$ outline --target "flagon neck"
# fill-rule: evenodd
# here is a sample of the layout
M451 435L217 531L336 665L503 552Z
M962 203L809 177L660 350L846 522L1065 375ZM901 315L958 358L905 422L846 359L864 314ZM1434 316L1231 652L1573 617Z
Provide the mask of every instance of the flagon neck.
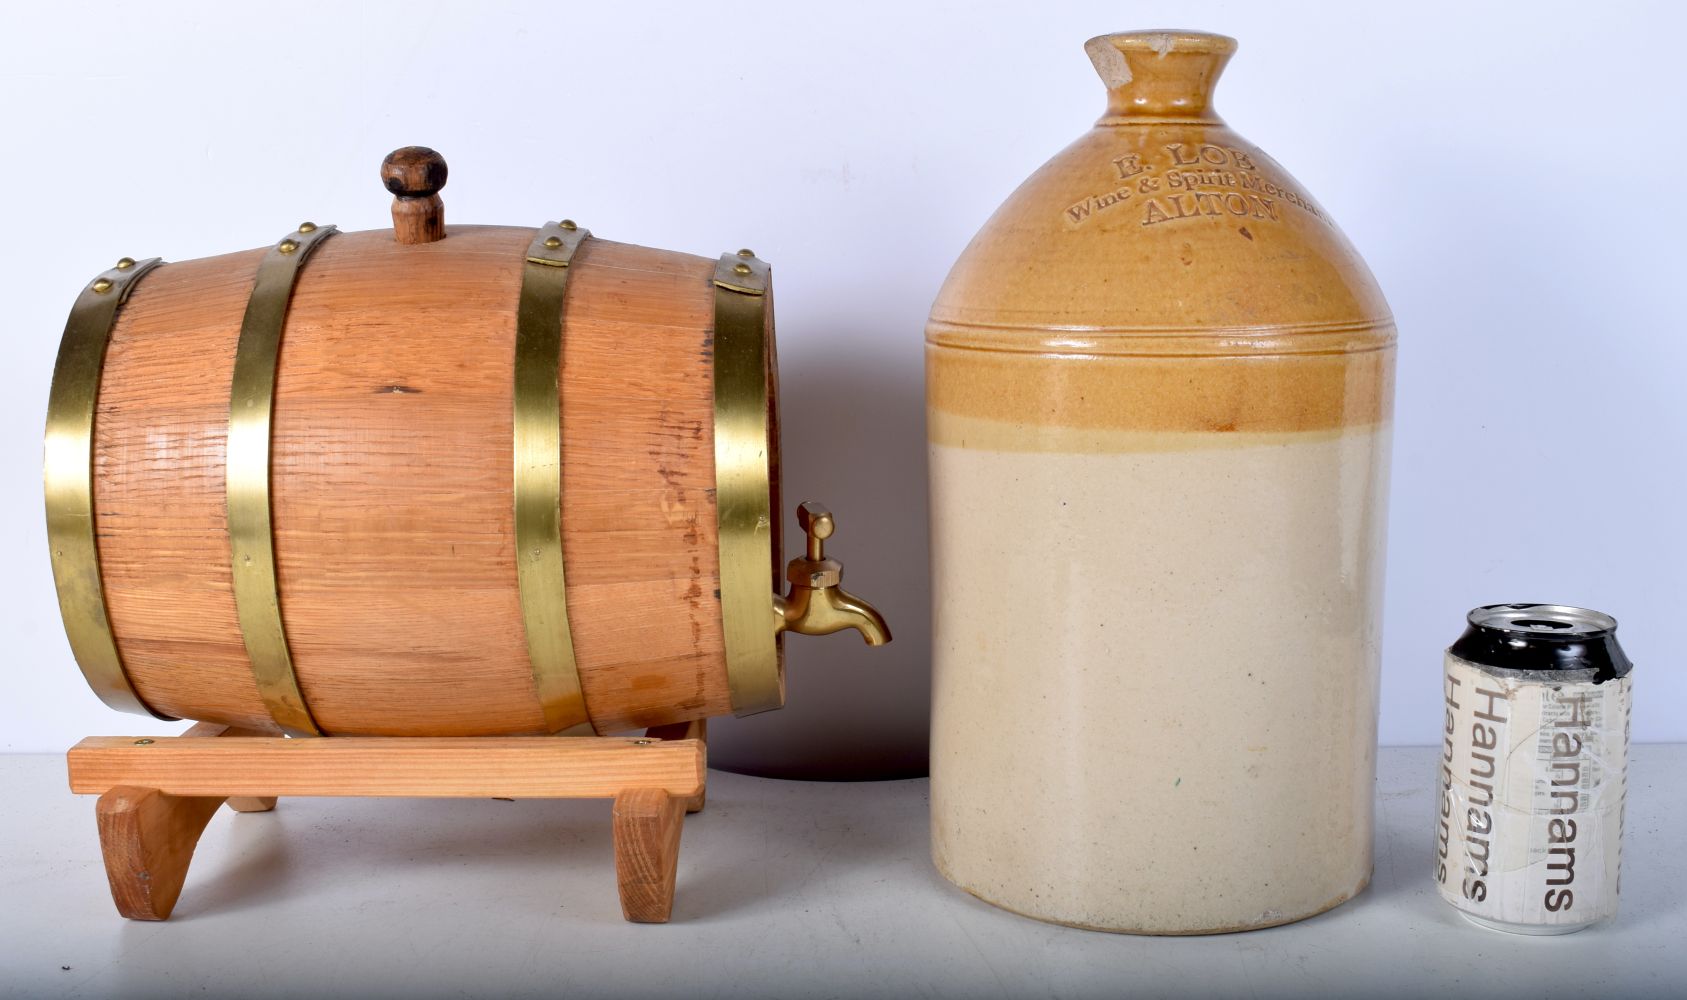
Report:
M1190 121L1223 124L1212 105L1213 88L1237 45L1234 39L1222 35L1189 31L1168 30L1115 33L1091 38L1084 47L1108 90L1108 109L1097 125L1108 125L1165 121Z

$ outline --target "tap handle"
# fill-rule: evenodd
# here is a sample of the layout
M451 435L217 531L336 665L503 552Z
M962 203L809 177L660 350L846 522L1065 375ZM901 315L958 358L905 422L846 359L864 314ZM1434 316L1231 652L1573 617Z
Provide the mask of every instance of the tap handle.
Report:
M834 533L836 526L834 516L824 505L814 501L805 501L800 504L797 513L798 523L808 537L808 549L807 556L810 560L819 561L824 559L824 541Z

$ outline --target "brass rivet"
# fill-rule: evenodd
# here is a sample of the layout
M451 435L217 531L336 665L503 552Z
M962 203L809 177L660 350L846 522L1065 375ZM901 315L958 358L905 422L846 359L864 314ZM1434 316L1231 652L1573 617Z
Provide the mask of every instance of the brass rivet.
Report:
M318 227L313 222L305 221L300 224L297 231L304 234L307 234L315 231Z
M143 738L135 741L135 745L149 745L154 744L155 740L148 738Z
M97 293L102 294L107 292L113 287L113 283L108 279L100 278L92 283L92 290Z
M278 250L284 254L290 254L294 252L298 249L299 244L295 241L291 239L284 239L278 246Z
M743 263L739 263L733 266L734 273L741 275L748 275L752 273L752 268Z
M572 219L563 219L559 224L559 228L569 231L577 230L578 226Z
M746 248L737 251L737 256L744 258L751 258L755 257L753 250Z
M131 257L121 257L116 263L115 267L119 270L127 270L133 267L136 262Z
M562 240L554 235L545 239L543 245L548 248L556 248L562 246Z

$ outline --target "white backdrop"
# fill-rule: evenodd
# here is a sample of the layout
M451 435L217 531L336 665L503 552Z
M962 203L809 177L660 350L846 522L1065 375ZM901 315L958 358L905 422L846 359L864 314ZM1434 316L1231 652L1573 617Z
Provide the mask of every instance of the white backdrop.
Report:
M1090 35L1134 27L1191 27L1234 34L1242 44L1217 92L1220 112L1313 190L1368 259L1396 311L1401 341L1381 730L1384 743L1433 743L1439 729L1438 657L1472 605L1521 599L1576 603L1614 612L1637 668L1636 739L1687 740L1687 685L1672 654L1684 612L1682 503L1687 355L1680 300L1687 264L1681 13L1667 4L1574 5L1225 3L443 4L32 4L12 8L0 86L0 187L9 202L0 284L12 354L0 371L5 666L0 671L0 750L61 750L85 734L170 732L180 728L110 713L84 687L61 635L44 539L39 445L51 368L66 312L80 284L121 254L184 259L262 245L306 218L355 230L389 225L376 167L387 150L413 142L437 147L449 160L448 220L529 225L566 214L606 237L708 255L748 245L776 265L789 494L823 499L836 510L849 585L887 612L898 641L874 651L845 636L790 644L790 706L780 713L717 723L714 761L779 773L841 776L916 772L923 767L929 643L921 351L923 319L941 279L971 234L1020 180L1089 125L1105 101L1080 45Z

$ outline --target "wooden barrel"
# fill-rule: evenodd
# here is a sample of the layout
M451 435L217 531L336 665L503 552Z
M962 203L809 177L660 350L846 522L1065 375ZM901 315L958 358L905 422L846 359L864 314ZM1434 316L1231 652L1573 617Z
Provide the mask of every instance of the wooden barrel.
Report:
M745 250L714 260L598 239L566 219L540 228L444 227L437 193L446 171L436 153L413 147L387 158L396 230L343 233L307 223L268 248L180 263L124 260L84 289L65 332L50 404L47 456L49 534L67 633L89 683L112 707L303 735L483 735L620 730L779 707L783 700L782 630L813 631L780 593L779 434L769 268Z

